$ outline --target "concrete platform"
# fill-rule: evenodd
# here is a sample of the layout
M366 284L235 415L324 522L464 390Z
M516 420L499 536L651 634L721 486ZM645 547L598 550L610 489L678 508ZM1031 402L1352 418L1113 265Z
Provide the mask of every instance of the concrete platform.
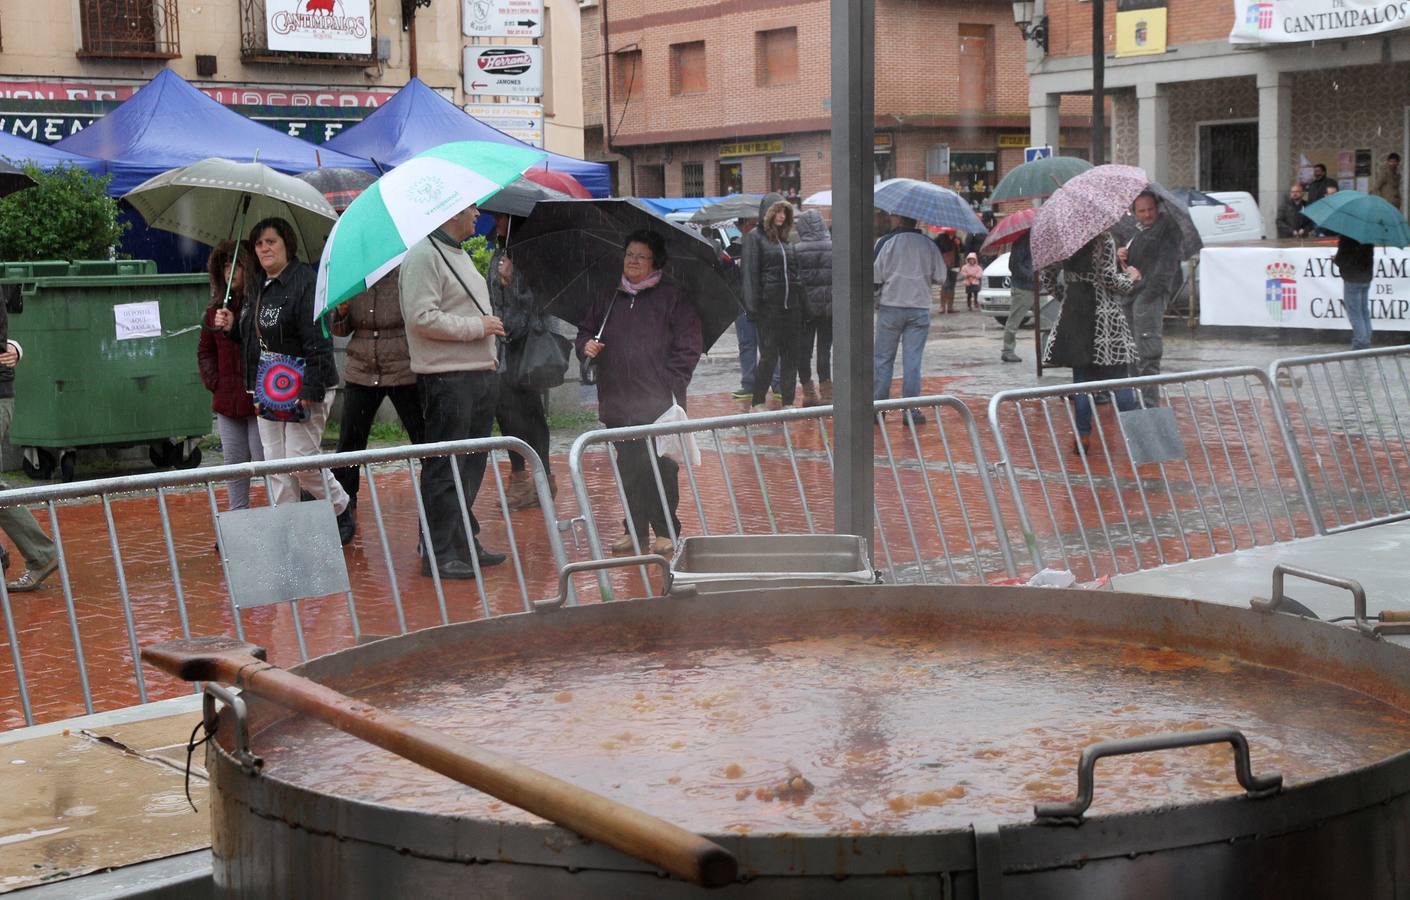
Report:
M185 794L186 741L200 717L199 698L192 696L0 734L0 860L0 894L20 891L25 898L85 898L135 896L202 896L209 888L209 814L206 808L207 780L199 750L191 770L190 790L199 811L192 811Z
M1410 610L1410 580L1404 575L1410 566L1410 521L1403 521L1331 535L1311 537L1114 577L1110 584L1118 590L1200 600L1246 607L1252 597L1268 597L1272 590L1272 568L1279 563L1355 580L1366 590L1369 615L1375 616L1381 609ZM1352 615L1352 597L1346 590L1291 577L1285 582L1285 593L1326 620Z

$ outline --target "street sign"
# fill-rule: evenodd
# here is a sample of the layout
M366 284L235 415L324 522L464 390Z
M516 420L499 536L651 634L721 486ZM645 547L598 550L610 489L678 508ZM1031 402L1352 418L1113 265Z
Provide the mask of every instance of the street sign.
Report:
M466 112L480 121L523 142L542 148L544 143L544 108L542 104L532 103L505 103L501 104L468 104L463 107Z
M474 95L543 96L543 47L531 46L468 46L464 48L464 87L466 94Z
M538 38L543 36L544 8L543 0L463 0L462 22L464 35L468 37L495 37Z
M1048 158L1053 156L1053 150L1051 146L1031 146L1024 149L1025 162L1031 162L1039 159Z

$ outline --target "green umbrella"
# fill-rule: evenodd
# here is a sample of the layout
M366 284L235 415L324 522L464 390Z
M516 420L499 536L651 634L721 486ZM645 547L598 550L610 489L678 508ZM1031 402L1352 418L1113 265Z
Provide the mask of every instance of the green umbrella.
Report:
M444 143L418 154L385 175L352 202L330 234L319 264L315 303L315 318L363 291L400 263L411 246L466 207L486 200L547 156L531 148L478 141Z
M1301 213L1325 230L1351 238L1364 244L1399 247L1410 247L1410 227L1397 208L1381 197L1352 190L1346 190L1330 194L1304 207Z
M1025 198L1038 198L1050 195L1070 178L1092 168L1092 164L1081 158L1052 156L1025 163L1013 169L1002 178L989 199L992 203Z

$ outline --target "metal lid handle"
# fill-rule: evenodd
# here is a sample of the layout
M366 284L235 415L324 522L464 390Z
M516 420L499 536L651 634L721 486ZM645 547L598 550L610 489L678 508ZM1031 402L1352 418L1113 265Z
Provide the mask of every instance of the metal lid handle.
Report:
M1095 762L1102 758L1211 744L1228 743L1234 747L1236 776L1249 797L1261 797L1280 791L1283 777L1277 773L1255 776L1252 772L1248 743L1241 731L1231 728L1214 728L1194 731L1169 733L1095 743L1083 749L1079 762L1077 797L1071 802L1035 804L1036 819L1075 824L1079 823L1093 800Z

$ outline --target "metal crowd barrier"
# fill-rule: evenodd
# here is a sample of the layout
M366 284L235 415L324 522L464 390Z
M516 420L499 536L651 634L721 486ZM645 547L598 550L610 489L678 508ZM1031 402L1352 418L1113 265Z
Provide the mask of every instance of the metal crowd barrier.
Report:
M627 498L613 443L649 439L662 451L679 456L679 517L683 532L704 535L732 534L831 533L833 517L832 406L819 406L587 432L579 436L569 452L569 467L580 514L568 525L583 532L592 558L609 557L602 534L619 535ZM876 561L888 582L979 583L1015 574L1013 558L973 416L960 400L945 395L877 402L876 510ZM655 453L650 455L657 500L664 503L665 487ZM612 597L622 582L604 573L598 578L604 597ZM693 437L701 456L698 464L680 446L683 435ZM674 544L681 536L669 521L666 535ZM645 550L632 533L632 552ZM643 567L640 582L649 589L649 575Z
M1406 377L1410 348L1404 346L1277 359L1267 369L1274 397L1282 414L1280 423L1298 469L1301 487L1317 517L1319 532L1334 533L1410 517L1407 487L1410 482L1410 442L1406 441L1410 423L1410 377Z
M1268 373L1252 366L1005 391L990 399L988 418L1031 565L1063 567L1088 580L1318 534L1317 514L1304 491L1296 457L1282 438L1280 409ZM1081 394L1110 401L1095 408L1088 450L1077 453L1074 401Z
M364 640L482 616L529 610L533 601L553 594L557 570L567 563L541 461L523 441L511 438L490 438L128 476L0 492L0 506L29 506L57 544L59 568L40 591L11 595L0 578L0 594L9 658L0 657L0 730L189 692L191 686L173 681L150 685L137 660L140 645L166 638L228 633L268 645L271 657L307 658L309 642L322 654ZM319 470L326 487L332 467L361 466L359 535L344 553L334 539L326 565L347 567L352 587L341 595L312 600L295 593L286 604L240 603L234 587L260 560L222 551L216 566L212 544L218 531L224 541L239 516L223 510L217 490L229 479L246 475L269 496L268 475ZM431 565L431 577L420 576L420 535L427 533L417 460L481 452L491 454L477 505L486 545L509 554L507 564L453 589ZM542 509L511 516L502 466L511 450L526 459ZM300 535L274 531L251 539L271 552ZM65 633L55 628L54 605L62 604ZM469 514L461 493L460 514L469 531Z

